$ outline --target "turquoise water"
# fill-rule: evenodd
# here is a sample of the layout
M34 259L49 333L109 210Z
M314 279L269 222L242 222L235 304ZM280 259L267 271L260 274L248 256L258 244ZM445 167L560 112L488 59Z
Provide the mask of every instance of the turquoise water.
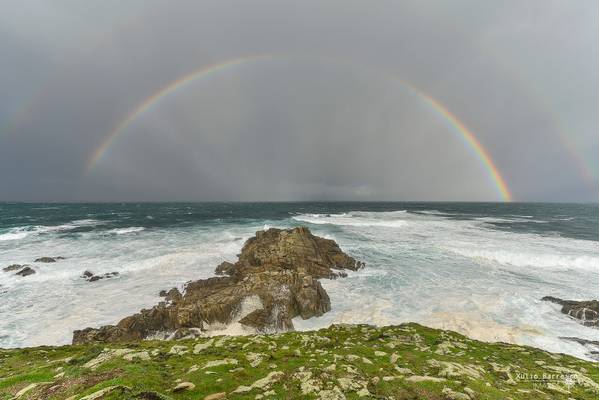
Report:
M24 278L0 271L0 347L69 343L73 329L116 322L121 318L159 301L158 291L173 286L181 287L186 281L211 276L216 265L223 260L234 261L245 240L261 228L306 225L316 234L336 240L346 252L368 263L366 268L336 281L323 281L334 309L323 317L294 323L302 330L340 322L361 322L384 324L412 321L459 331L480 339L510 341L583 356L585 351L578 344L562 342L558 336L575 336L599 340L599 331L581 326L558 312L557 306L538 301L545 294L574 299L597 298L599 287L599 204L411 203L198 203L104 204L0 204L0 268L13 263L30 263L37 273ZM98 273L119 271L118 278L89 283L79 277L85 269ZM65 256L66 260L51 264L32 263L39 256Z

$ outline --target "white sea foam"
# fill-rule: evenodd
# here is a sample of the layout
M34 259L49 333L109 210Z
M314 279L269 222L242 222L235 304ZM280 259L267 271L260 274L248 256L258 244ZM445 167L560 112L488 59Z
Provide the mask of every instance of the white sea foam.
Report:
M140 232L146 229L143 227L129 227L127 228L121 228L109 230L107 233L109 233L119 235L133 233Z
M524 250L518 251L494 249L458 248L448 248L448 250L460 255L470 258L518 267L530 267L545 268L566 269L579 268L597 272L599 269L599 256L568 254L554 254L537 251Z
M54 226L36 225L29 225L12 228L7 232L0 235L0 241L24 239L29 236L54 232L61 232L66 231L80 227L89 226L94 226L106 223L107 222L91 219L83 219L81 220L75 220L69 223Z
M73 329L116 322L121 318L159 301L158 292L173 286L181 289L186 281L213 276L215 266L224 260L233 261L247 238L262 228L308 225L315 234L336 240L345 251L366 263L366 268L349 274L347 278L321 281L331 299L332 311L318 318L293 320L298 329L319 328L335 322L368 323L383 325L411 321L459 331L483 340L499 340L538 346L551 351L564 351L584 358L583 346L563 343L558 336L577 336L599 341L599 332L582 326L563 315L551 304L538 301L546 295L578 299L595 298L599 284L599 249L597 242L495 229L488 219L456 219L439 212L377 212L349 211L336 214L300 214L283 221L257 221L253 224L161 229L147 229L141 234L112 234L89 232L73 238L38 234L43 227L25 227L4 233L34 235L20 240L0 242L0 266L15 263L30 263L40 255L62 255L68 259L52 264L34 264L37 274L24 278L0 271L0 283L8 293L0 294L0 347L68 343ZM119 271L119 278L89 283L79 277L86 268L96 273ZM214 331L229 334L247 333L239 326L233 325L223 330L216 326ZM500 219L514 221L527 216L511 215ZM258 305L248 302L246 310L254 309ZM74 221L66 225L97 223Z
M311 214L294 216L293 219L297 221L320 225L321 224L326 224L344 226L371 227L402 228L408 223L404 220L396 217L405 213L403 212L394 212L395 218L383 219L372 218L371 213L357 212L348 214L346 213L340 214Z
M21 239L22 239L28 236L29 232L21 230L12 230L8 232L3 234L0 234L0 241L16 240Z

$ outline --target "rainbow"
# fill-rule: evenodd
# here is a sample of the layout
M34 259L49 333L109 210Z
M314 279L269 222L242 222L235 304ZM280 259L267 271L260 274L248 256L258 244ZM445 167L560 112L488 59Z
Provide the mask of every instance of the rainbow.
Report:
M191 82L211 76L219 72L247 63L271 59L276 56L270 54L258 55L241 57L203 67L171 82L142 101L120 122L113 128L102 142L93 152L86 165L86 172L89 173L102 158L111 146L112 142L132 124L136 119L149 110L157 103ZM513 198L510 190L506 182L491 156L474 134L460 121L458 117L451 113L447 107L431 96L411 84L392 75L384 74L389 78L398 83L420 99L429 107L435 111L462 139L473 151L482 163L487 171L503 201L510 202Z
M437 112L449 125L454 130L458 133L463 141L470 147L486 168L502 199L507 202L511 202L513 198L512 194L506 182L497 166L488 151L471 131L443 104L406 81L393 77L399 84L405 87Z
M241 57L210 65L195 71L171 82L161 89L155 92L143 101L119 123L112 130L95 150L87 162L86 171L89 172L101 159L110 147L112 143L120 134L126 130L128 126L140 116L151 108L156 103L183 87L188 83L201 78L205 78L214 74L245 63L257 61L272 58L273 56L269 54L259 55Z

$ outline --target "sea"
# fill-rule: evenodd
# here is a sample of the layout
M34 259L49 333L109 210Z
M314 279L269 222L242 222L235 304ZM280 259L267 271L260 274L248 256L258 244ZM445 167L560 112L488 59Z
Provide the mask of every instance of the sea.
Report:
M339 202L294 202L290 203L140 203L64 204L0 203L0 268L16 263L30 265L37 273L24 277L0 270L0 348L69 344L74 329L117 323L121 318L158 303L161 289L182 288L187 281L211 277L220 261L235 261L246 239L263 229L308 226L314 234L335 240L345 252L366 263L366 267L341 279L321 281L332 302L332 310L323 317L293 321L298 330L318 329L336 323L396 324L411 321L434 327L453 330L481 340L517 343L588 358L582 345L560 339L564 335L599 341L599 329L585 327L559 312L559 306L540 300L545 295L582 300L599 299L599 204ZM116 277L90 283L81 277L85 270L98 274L118 272ZM55 263L38 263L33 260L45 256L66 258Z

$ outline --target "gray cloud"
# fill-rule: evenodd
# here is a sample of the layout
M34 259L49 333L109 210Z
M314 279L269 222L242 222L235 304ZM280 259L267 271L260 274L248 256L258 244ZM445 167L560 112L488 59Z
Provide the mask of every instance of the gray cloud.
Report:
M390 77L404 79L441 102L477 136L500 169L517 200L598 201L599 165L594 156L599 150L598 78L599 56L593 50L599 35L596 29L599 7L593 2L546 1L485 3L476 1L437 2L381 1L282 2L278 1L78 2L4 1L0 21L0 200L302 200L325 199L386 200L496 200L499 194L481 160L439 112ZM87 173L84 165L109 132L145 99L170 82L207 65L254 54L273 54L272 59L245 63L184 86L138 117L114 142L93 170Z

